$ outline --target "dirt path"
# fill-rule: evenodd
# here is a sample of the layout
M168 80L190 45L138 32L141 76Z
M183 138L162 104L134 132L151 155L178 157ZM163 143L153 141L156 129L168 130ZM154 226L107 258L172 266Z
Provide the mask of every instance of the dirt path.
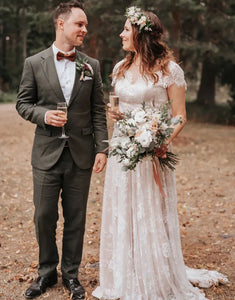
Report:
M235 289L232 284L235 278L235 265L234 260L235 246L234 242L235 234L232 230L234 225L234 215L235 173L235 127L191 123L189 122L175 143L175 150L180 156L181 160L176 170L179 216L181 227L182 246L185 262L189 267L215 269L229 276L230 285L214 287L204 291L209 299L226 300L235 299ZM7 300L24 299L23 295L25 290L37 275L37 257L38 251L34 233L31 172L30 158L34 126L17 116L13 104L1 104L0 109L0 212L0 299ZM99 235L102 201L104 174L92 176L92 186L89 197L83 261L80 270L80 279L87 291L88 299L93 299L91 292L97 284L98 276ZM37 299L63 300L67 298L67 294L61 284L61 277L58 284ZM63 222L62 217L59 219L57 236L59 249L61 249L61 241Z

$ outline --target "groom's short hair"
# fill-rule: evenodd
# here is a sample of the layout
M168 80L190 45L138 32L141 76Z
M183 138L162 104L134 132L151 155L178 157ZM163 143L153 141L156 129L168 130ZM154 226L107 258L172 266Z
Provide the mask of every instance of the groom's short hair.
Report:
M69 15L71 12L72 8L79 8L83 10L84 12L84 7L83 3L76 0L74 0L64 3L60 3L59 6L57 6L55 10L53 19L55 27L57 26L57 21L59 17L63 15L64 16Z

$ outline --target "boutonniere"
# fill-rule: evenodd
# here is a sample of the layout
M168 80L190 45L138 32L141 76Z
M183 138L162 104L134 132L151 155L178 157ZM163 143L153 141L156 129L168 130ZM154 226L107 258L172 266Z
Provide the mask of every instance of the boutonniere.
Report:
M87 59L85 58L80 58L76 60L76 70L77 70L81 73L80 80L80 81L84 81L85 76L89 77L93 77L93 75L94 73L92 68L90 64L89 64Z

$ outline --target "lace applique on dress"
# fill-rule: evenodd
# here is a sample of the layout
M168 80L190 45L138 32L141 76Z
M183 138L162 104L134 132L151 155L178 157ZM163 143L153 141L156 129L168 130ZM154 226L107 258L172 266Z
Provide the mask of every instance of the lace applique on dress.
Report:
M184 73L180 66L174 62L172 61L170 61L168 66L170 74L166 76L162 77L163 84L165 88L166 88L172 85L173 84L175 84L180 87L183 86L187 87L186 86L186 81L185 83Z
M115 86L117 78L116 77L116 76L119 66L126 60L124 59L120 61L114 66L112 74L113 74L112 83L111 81L111 86Z
M184 76L184 73L182 69L178 64L173 61L170 61L168 66L170 74L168 75L163 76L161 71L159 71L157 72L159 76L159 80L158 84L162 85L165 88L167 88L173 84L175 84L180 87L180 86L184 86L187 87ZM124 61L123 59L114 66L113 73L113 79L111 85L114 86L117 80L115 74L117 74L118 69L120 66ZM127 80L128 78L132 78L132 74L127 74Z

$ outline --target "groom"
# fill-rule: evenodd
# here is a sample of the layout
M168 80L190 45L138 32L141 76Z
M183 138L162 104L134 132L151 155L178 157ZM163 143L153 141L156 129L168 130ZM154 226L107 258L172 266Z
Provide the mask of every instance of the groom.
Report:
M107 135L106 118L99 64L97 60L91 58L82 53L75 50L75 46L81 46L87 31L87 18L82 3L75 1L62 3L55 9L54 20L57 38L51 47L33 56L26 59L19 90L16 108L19 114L25 119L37 124L32 153L35 215L34 219L39 250L38 278L27 290L24 296L28 299L32 299L44 293L47 288L57 283L57 267L59 260L56 242L56 225L58 218L58 199L61 192L64 221L63 244L61 264L62 278L63 283L68 289L72 299L84 299L85 292L77 278L82 255L87 200L92 170L97 173L102 171L106 163L106 154L105 154ZM58 102L66 102L68 109L68 118L56 109ZM63 124L69 139L60 139ZM76 68L76 61L80 62Z

